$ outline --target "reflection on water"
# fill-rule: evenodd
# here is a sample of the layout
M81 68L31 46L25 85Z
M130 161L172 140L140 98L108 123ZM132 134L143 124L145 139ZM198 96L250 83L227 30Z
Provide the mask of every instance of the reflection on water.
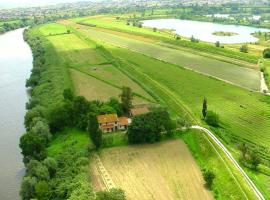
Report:
M187 20L171 19L158 19L156 20L147 20L143 21L143 26L148 27L155 27L159 29L170 29L175 30L176 33L182 36L190 38L193 35L197 39L208 42L214 42L218 41L224 44L242 43L251 42L255 42L259 40L251 35L251 34L259 31L264 32L270 32L270 29L257 28L245 26L229 25L218 24L209 22L203 22ZM214 32L218 32L220 31L237 33L239 35L231 36L219 36L213 35Z
M19 139L24 130L24 126L23 124L25 112L25 104L27 101L27 92L25 86L25 80L29 77L32 66L32 55L29 46L24 42L22 32L23 34L23 29L20 29L0 35L0 200L15 200L20 199L18 195L21 177L23 174L23 165L19 147Z

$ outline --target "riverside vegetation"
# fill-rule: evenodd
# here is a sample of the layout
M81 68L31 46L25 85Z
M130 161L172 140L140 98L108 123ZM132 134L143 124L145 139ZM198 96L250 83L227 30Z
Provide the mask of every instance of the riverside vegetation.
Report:
M183 50L192 57L194 52L205 51L197 61L199 65L214 65L218 60L221 65L232 65L232 69L251 68L259 71L256 64L260 57L251 50L246 54L232 48L220 48L204 42L192 42L159 30L155 31L127 24L128 15L121 18L111 15L75 19L37 26L26 31L25 38L32 48L34 60L32 74L25 84L31 88L31 98L27 106L28 111L25 117L26 134L22 136L20 143L26 167L26 174L22 181L21 195L24 200L33 199L125 199L125 192L120 189L97 192L93 186L93 181L88 172L89 164L94 164L93 156L96 146L100 148L101 158L108 170L114 170L114 166L109 164L109 152L114 151L114 147L121 148L129 143L140 143L176 139L185 141L202 172L198 175L204 178L215 199L227 199L231 197L255 199L254 195L244 179L228 160L222 151L209 138L198 131L190 130L186 132L174 131L176 125L181 127L196 123L209 127L226 145L241 162L250 176L266 197L270 197L267 185L269 179L269 162L268 147L270 142L268 133L269 129L269 97L226 83L228 79L239 77L225 77L223 81L185 69L193 60L177 63L169 59L167 55L158 60L145 45L150 45L155 51L166 50L174 50L181 56L185 56ZM134 102L159 104L168 110L158 110L135 118L127 134L119 133L111 135L102 135L98 129L95 119L96 114L113 113L127 113L128 109L123 109L123 105L118 98L124 84L133 90ZM205 115L200 115L204 96L208 103L204 103ZM116 158L131 159L119 153ZM147 119L151 119L148 124L142 125ZM172 162L169 157L162 162ZM193 180L202 186L204 182ZM265 71L269 70L268 65L264 65ZM210 72L218 74L217 69ZM141 168L146 172L148 168ZM135 188L141 183L137 182ZM158 42L162 44L152 45ZM131 44L128 48L125 44ZM124 187L123 183L118 184Z

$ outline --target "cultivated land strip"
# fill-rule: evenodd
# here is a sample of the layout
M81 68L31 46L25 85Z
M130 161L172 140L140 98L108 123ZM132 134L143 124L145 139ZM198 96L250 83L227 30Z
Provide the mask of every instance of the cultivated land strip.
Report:
M260 72L256 70L251 69L213 59L205 57L200 55L196 55L189 52L174 49L165 47L158 45L119 36L104 32L91 28L87 27L79 31L97 40L105 42L120 47L125 48L157 59L163 61L184 67L206 75L214 77L224 81L225 80L230 83L252 90L259 91L260 89Z
M212 132L205 128L197 125L195 125L191 127L191 128L200 130L208 134L208 135L222 150L230 160L233 164L239 171L243 176L248 184L252 189L256 195L259 200L265 200L264 196L262 194L258 189L253 182L241 167L233 157L231 154L223 144L218 139Z

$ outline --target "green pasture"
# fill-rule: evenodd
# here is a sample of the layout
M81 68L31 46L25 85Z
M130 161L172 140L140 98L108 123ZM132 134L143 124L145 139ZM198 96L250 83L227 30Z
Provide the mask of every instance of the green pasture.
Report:
M255 70L246 68L233 64L206 57L200 55L196 55L187 51L169 48L162 46L128 38L119 36L104 32L93 29L86 29L81 31L82 33L87 34L90 38L98 40L101 42L104 42L128 49L163 61L182 66L195 71L206 75L215 77L242 87L247 88L253 90L259 90L260 84L260 73Z
M93 148L93 145L89 137L89 134L85 132L74 129L65 129L65 130L56 134L55 135L52 141L47 149L47 153L49 157L55 157L59 154L64 151L65 148L70 147L79 152L80 151L86 151L91 148Z
M82 66L89 66L105 62L105 60L100 54L96 53L95 46L96 45L91 46L83 41L75 35L73 34L67 34L63 35L58 35L49 37L48 39L52 44L55 48L59 56L62 60L62 62L67 64L67 65L75 67Z
M121 89L117 87L112 86L112 85L105 82L87 74L87 73L79 71L75 69L70 69L70 73L74 86L74 90L76 95L80 96L84 96L88 101L94 100L107 101L112 97L118 98L121 93ZM141 104L150 103L146 99L135 96L133 102L135 104Z
M45 36L55 35L62 34L66 34L67 32L67 27L65 25L61 25L56 23L49 23L51 24L46 24L40 27L39 29L41 33Z

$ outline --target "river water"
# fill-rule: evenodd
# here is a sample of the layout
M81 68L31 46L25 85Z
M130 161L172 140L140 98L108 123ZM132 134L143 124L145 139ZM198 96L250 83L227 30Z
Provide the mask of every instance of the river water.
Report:
M162 29L172 29L178 34L182 36L190 38L192 35L197 39L208 42L214 42L218 41L224 44L246 43L259 41L256 37L255 37L250 34L257 32L270 32L270 29L258 28L248 26L230 25L219 24L210 22L204 22L187 20L173 19L156 19L152 20L147 20L143 21L143 26L148 27ZM214 32L221 32L219 31L236 33L238 35L230 36L221 36L213 35Z
M25 105L28 98L27 91L25 87L25 81L30 75L30 71L32 67L32 56L30 47L23 41L23 29L19 29L0 35L0 200L19 200L19 191L21 178L24 172L23 167L22 158L19 147L19 139L25 130L23 125L25 112Z

